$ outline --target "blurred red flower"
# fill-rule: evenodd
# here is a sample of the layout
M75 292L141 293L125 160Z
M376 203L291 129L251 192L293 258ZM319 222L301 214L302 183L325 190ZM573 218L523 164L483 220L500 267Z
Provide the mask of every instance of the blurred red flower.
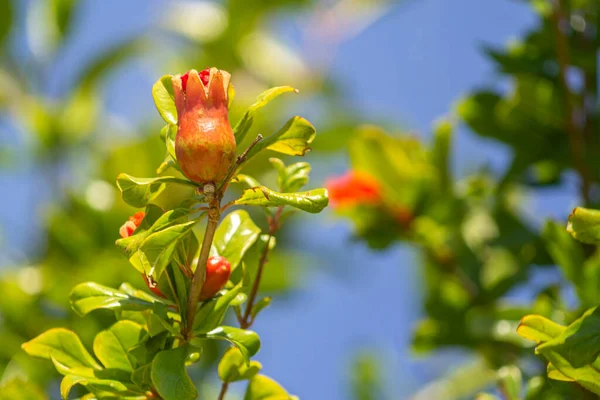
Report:
M368 175L350 170L345 175L335 178L330 179L325 183L329 193L329 198L332 206L337 207L351 206L363 204L369 204L373 205L381 203L382 199L380 185L375 179Z

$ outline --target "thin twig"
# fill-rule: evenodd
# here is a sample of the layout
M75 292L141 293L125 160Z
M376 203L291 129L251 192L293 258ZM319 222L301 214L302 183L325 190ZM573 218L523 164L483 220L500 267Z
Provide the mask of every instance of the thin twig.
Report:
M243 153L238 156L236 161L230 168L226 176L222 181L216 190L219 192L225 191L229 183L236 173L243 162L245 162L250 151L259 141L263 139L263 135L259 134L248 147Z
M268 239L262 253L259 261L257 273L248 299L248 303L243 317L241 327L245 329L251 326L253 321L250 320L251 314L260 284L264 267L268 260L268 255L272 238L279 228L279 220L283 210L283 206L280 206L273 217L269 221L269 228Z
M218 400L224 400L226 392L227 392L228 387L228 383L224 382L223 383L221 387L221 390L219 394Z
M280 228L280 220L284 207L280 206L273 217L269 219L269 229L268 238L260 258L257 272L248 301L248 303L243 316L240 315L236 309L236 314L239 324L242 329L246 329L250 327L254 321L254 318L251 318L252 310L259 289L264 267L268 260L268 255L270 248L271 241L275 234ZM219 400L223 400L228 388L228 383L222 383Z
M572 100L572 94L569 87L567 75L570 62L569 49L569 45L566 37L561 30L561 25L566 21L562 0L555 0L553 18L555 34L557 58L559 67L559 78L564 94L564 102L566 116L565 121L565 129L569 137L569 145L572 161L575 168L580 176L581 182L581 194L586 204L590 204L590 188L592 180L585 163L585 142L582 130L575 123L574 107Z

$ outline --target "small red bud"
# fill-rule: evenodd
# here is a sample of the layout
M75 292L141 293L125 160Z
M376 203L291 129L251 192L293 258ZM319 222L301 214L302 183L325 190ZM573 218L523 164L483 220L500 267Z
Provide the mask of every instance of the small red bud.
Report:
M199 184L208 183L216 183L224 178L235 158L236 148L236 142L228 118L228 91L230 79L230 73L214 68L210 68L202 71L191 70L183 75L172 76L173 89L178 116L178 130L175 141L175 150L179 164L184 174L191 180Z
M133 233L140 225L146 214L142 211L136 212L133 216L129 217L129 219L126 223L121 226L119 232L122 238L126 238L132 235Z
M213 256L208 259L206 269L206 277L199 298L200 301L204 301L211 298L224 287L228 280L231 272L230 264L226 258L221 256Z

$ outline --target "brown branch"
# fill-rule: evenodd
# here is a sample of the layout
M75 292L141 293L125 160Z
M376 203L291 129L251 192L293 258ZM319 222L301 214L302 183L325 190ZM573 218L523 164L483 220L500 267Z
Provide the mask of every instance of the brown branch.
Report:
M273 217L269 219L269 228L268 239L262 253L259 261L257 273L248 299L248 303L243 317L241 327L245 329L249 328L254 321L250 319L255 300L259 289L263 271L268 259L268 254L270 250L271 239L272 239L279 228L279 220L283 211L283 206L280 206Z
M565 126L569 139L569 147L573 164L579 175L581 180L581 195L587 205L590 203L590 190L592 179L585 163L585 139L582 131L575 122L574 106L571 92L568 83L567 74L570 63L569 46L567 38L562 31L561 26L566 23L565 13L562 0L554 0L554 11L552 17L554 24L557 57L559 68L559 80L564 93L564 102L566 116L565 121Z
M223 382L218 398L218 400L224 400L226 392L227 392L228 387L228 383L224 382Z

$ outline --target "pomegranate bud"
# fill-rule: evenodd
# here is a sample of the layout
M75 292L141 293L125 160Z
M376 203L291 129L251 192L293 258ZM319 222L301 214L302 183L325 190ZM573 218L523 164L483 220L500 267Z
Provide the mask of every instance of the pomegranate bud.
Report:
M192 70L181 76L173 76L172 80L176 106L178 115L178 129L175 141L175 149L178 161L184 174L191 180L199 184L208 183L216 183L224 178L235 158L236 146L234 135L228 119L228 88L231 74L211 67L200 72Z
M228 280L231 273L230 264L226 258L221 256L213 256L208 259L206 269L206 277L200 295L199 300L204 301L213 297L224 287Z

